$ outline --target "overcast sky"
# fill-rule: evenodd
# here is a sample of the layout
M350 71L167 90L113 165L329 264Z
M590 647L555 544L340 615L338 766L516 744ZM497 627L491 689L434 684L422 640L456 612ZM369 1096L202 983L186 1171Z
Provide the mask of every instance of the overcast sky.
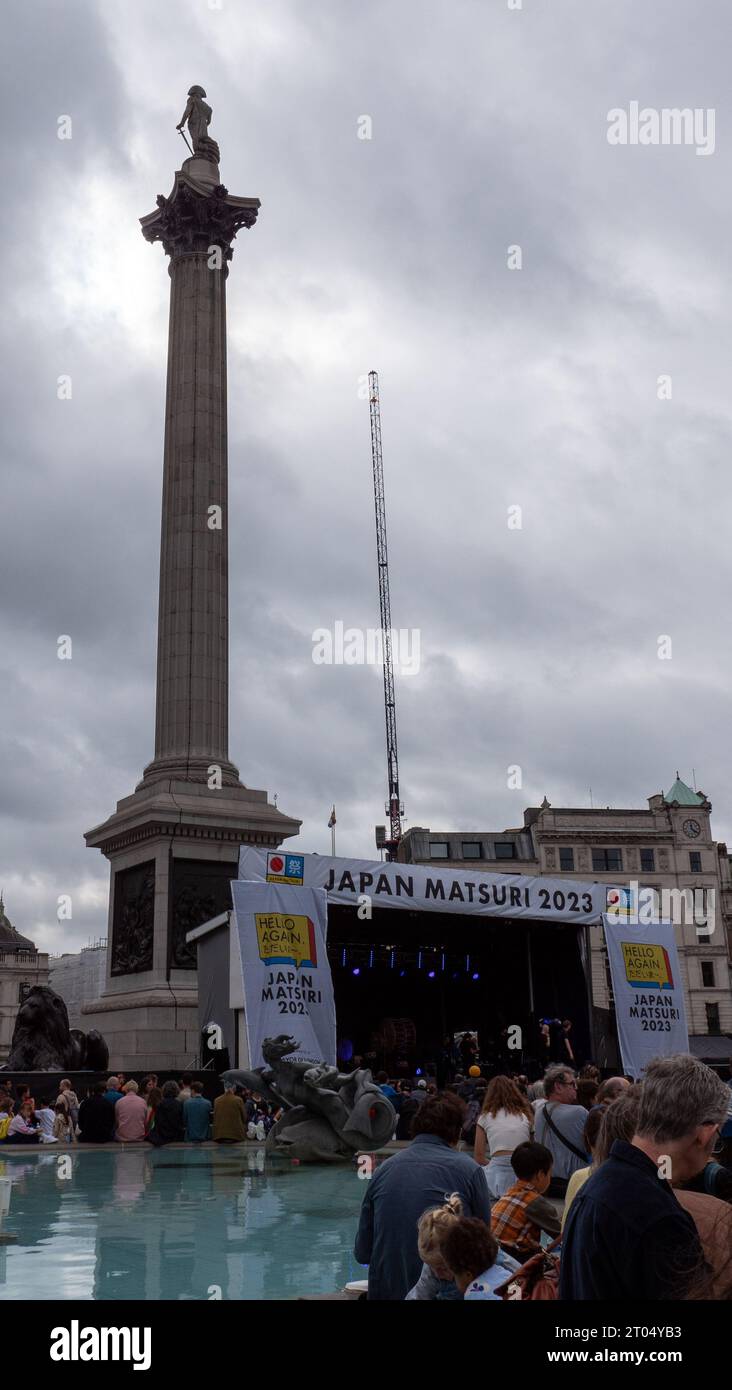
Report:
M297 848L329 852L329 807L337 804L338 852L373 857L373 825L384 820L386 768L381 668L313 664L315 628L379 626L368 407L359 386L372 366L380 373L393 624L421 632L420 673L397 680L400 774L408 824L470 831L519 825L526 804L589 805L642 806L680 772L710 795L716 836L732 840L729 691L731 262L729 6L726 0L525 1L520 11L499 0L143 0L29 0L5 13L3 304L2 678L0 883L14 925L54 953L106 933L108 863L82 840L133 789L152 753L168 279L163 248L144 242L138 222L170 188L185 151L176 130L191 83L206 87L228 190L263 200L257 227L239 234L228 283L231 663L230 751L245 784L277 793L281 809L304 821ZM693 146L610 146L607 113L637 100L642 106L715 109L715 152L701 157ZM73 921L56 923L57 896L72 894ZM72 660L57 659L58 636L73 638ZM57 399L57 379L72 376L72 400ZM72 140L56 138L62 115L72 117ZM508 269L508 247L521 246L522 269ZM510 765L522 767L522 788L507 788ZM668 374L673 398L658 399L658 377ZM671 659L658 659L661 637L672 638ZM371 139L359 139L360 117L371 117ZM510 507L521 507L521 529L508 527Z

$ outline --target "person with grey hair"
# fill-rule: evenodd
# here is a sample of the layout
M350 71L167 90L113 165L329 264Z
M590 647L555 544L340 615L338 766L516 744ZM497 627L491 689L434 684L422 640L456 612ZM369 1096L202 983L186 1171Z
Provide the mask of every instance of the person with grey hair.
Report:
M544 1101L539 1101L535 1108L535 1140L550 1150L553 1160L552 1181L547 1193L548 1198L562 1198L566 1193L569 1179L575 1171L587 1166L589 1159L584 1147L584 1130L588 1115L587 1109L577 1103L577 1082L574 1071L562 1063L549 1066L544 1077Z
M727 1089L714 1072L689 1054L678 1054L649 1062L642 1079L633 1139L614 1139L607 1158L584 1185L572 1204L565 1230L560 1275L560 1297L564 1300L666 1300L683 1297L691 1282L705 1266L701 1243L692 1217L681 1206L671 1186L690 1180L707 1165L727 1109Z

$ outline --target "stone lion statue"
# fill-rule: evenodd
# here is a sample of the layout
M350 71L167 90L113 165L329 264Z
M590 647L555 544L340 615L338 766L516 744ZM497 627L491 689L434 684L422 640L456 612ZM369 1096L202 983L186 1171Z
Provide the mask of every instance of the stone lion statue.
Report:
M109 1064L109 1053L107 1045L100 1033L94 1030L87 1033L70 1029L67 1008L63 999L47 986L33 986L19 1010L16 1019L9 1057L0 1070L19 1071L74 1071L83 1070L106 1071Z

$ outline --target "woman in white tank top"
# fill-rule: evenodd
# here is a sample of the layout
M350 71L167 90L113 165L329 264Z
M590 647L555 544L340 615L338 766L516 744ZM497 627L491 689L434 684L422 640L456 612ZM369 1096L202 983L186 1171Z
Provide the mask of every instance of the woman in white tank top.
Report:
M476 1161L483 1166L491 1197L496 1201L517 1180L509 1159L518 1144L529 1141L533 1132L534 1116L531 1106L513 1081L504 1075L492 1079L488 1086L482 1109L477 1121L474 1154Z

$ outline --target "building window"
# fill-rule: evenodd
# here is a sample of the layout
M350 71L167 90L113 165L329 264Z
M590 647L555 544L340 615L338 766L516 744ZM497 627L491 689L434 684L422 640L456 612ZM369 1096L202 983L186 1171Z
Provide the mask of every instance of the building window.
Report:
M462 859L481 859L481 842L469 842L462 842Z
M714 965L714 961L703 960L701 963L702 983L703 987L708 988L715 988Z
M603 848L601 849L592 848L592 866L594 871L604 872L609 871L622 871L622 852L618 849Z
M655 853L653 848L640 848L640 868L642 872L655 872Z
M513 842L495 842L494 847L496 859L511 859L515 858L515 846Z
M708 1003L705 1005L707 1020L708 1035L720 1035L720 1021L719 1004L715 1003Z
M574 871L574 850L571 848L559 848L559 864L560 870L567 871Z
M698 873L702 872L701 853L696 851L692 851L689 856L690 860L690 871L693 873Z
M18 1001L21 1006L24 1003L30 992L32 987L30 983L26 982L20 982L18 989Z
M449 858L449 843L445 841L431 841L429 846L430 854L430 858L434 858L445 859Z

